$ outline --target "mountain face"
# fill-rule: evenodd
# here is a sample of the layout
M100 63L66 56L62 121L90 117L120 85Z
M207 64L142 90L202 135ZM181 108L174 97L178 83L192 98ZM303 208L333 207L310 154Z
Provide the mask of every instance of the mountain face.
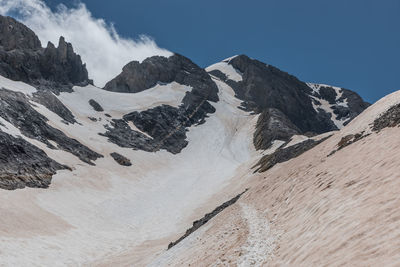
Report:
M378 215L386 221L397 215L395 198L397 181L394 176L400 161L396 156L400 95L396 93L371 106L356 93L347 89L322 84L306 83L279 69L243 55L230 58L203 69L184 56L176 54L169 57L153 56L141 62L133 61L124 66L120 74L101 88L95 87L90 80L85 66L70 44L61 37L57 47L50 43L44 49L33 31L12 18L0 16L0 181L0 248L0 265L21 266L34 264L49 265L98 265L173 266L190 264L194 266L223 265L311 265L356 263L366 266L376 262L361 253L373 248L390 260L398 241L385 243L382 237L389 228L381 227L380 239L366 234L378 228L372 222ZM388 192L374 190L376 181ZM383 166L387 169L383 176L377 175ZM390 226L398 226L398 220L392 220ZM390 150L392 157L387 157L385 147Z
M243 101L241 106L244 110L261 113L254 136L255 145L257 149L268 149L274 140L281 140L288 141L293 135L300 134L312 135L337 130L350 121L370 105L364 102L357 94L349 90L335 87L304 83L293 76L274 67L242 55L231 58L208 68L209 73L220 79L232 87L237 98ZM237 77L232 79L232 75Z
M122 120L113 120L113 128L109 128L105 136L108 136L110 141L124 147L128 147L152 152L164 149L173 153L178 153L187 145L186 136L187 128L195 124L203 123L207 114L215 112L215 108L211 105L209 101L216 102L219 100L218 95L218 88L207 73L188 59L180 55L176 54L168 58L158 56L149 58L140 63L135 61L128 63L123 69L122 73L107 84L104 89L113 92L135 93L144 91L159 84L169 84L173 82L183 85L189 86L192 90L186 92L179 107L172 107L167 105L159 106L139 112L132 112L123 116ZM149 135L150 138L126 127L128 122L132 122L139 129Z
M41 43L39 39L34 32L24 25L20 23L11 17L7 17L1 16L0 21L0 30L1 34L0 39L0 44L5 51L9 51L17 49L28 49L37 50L42 48Z
M71 44L66 42L64 38L60 37L57 49L50 41L46 48L42 48L41 43L35 33L24 25L9 17L0 16L0 75L10 79L24 82L33 85L39 89L44 89L56 92L64 90L70 90L73 85L86 85L90 83L85 65L83 64L79 55L75 54Z

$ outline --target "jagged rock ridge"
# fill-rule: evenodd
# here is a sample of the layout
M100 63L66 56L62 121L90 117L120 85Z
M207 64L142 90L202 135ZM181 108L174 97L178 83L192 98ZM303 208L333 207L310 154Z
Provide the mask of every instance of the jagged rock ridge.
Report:
M53 91L57 93L61 91L70 90L73 85L85 85L91 82L88 77L88 73L85 64L83 64L80 56L75 53L71 44L66 42L64 37L60 37L58 47L49 42L46 48L42 48L41 43L33 31L24 25L9 17L0 16L0 75L16 81L21 81L35 86L40 89L45 89Z

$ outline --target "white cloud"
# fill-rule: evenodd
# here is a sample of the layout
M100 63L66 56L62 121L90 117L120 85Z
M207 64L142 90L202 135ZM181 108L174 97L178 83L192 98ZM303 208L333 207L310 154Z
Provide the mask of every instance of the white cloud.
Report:
M94 79L96 85L102 87L110 80L120 73L124 65L133 60L141 61L148 57L156 55L167 56L173 55L172 53L164 49L159 48L153 40L146 36L142 36L137 40L127 39L119 36L112 24L108 24L102 19L94 18L84 4L79 4L75 7L70 9L61 4L54 13L42 0L0 0L0 13L4 15L13 15L33 30L38 36L44 46L50 41L57 46L59 37L64 36L67 42L71 42L76 52L81 55L83 61L86 63L90 78Z

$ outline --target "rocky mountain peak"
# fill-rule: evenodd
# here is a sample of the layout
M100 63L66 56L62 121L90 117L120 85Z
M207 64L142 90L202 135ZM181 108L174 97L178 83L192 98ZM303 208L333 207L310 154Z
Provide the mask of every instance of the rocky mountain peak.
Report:
M207 114L214 113L215 109L208 101L215 102L219 101L218 94L218 87L207 72L195 64L189 59L178 54L175 54L169 57L154 56L146 59L142 62L133 61L124 66L122 73L105 85L104 89L110 91L128 93L138 93L154 87L157 85L167 85L174 82L180 86L185 86L186 91L179 107L174 107L167 105L162 105L140 112L132 112L124 116L122 120L114 120L113 128L109 128L105 135L113 142L124 147L129 147L142 149L148 151L156 151L162 148L174 153L178 153L187 145L186 136L187 128L193 125L204 123ZM127 129L126 124L131 121L141 130L152 136L152 140L133 138L137 133Z
M62 35L59 39L58 50L57 50L59 58L62 61L66 61L69 59L67 58L72 58L76 56L80 57L80 56L75 54L71 43L67 43L65 40L65 39Z
M57 48L51 43L49 43L46 49L44 49L41 59L41 73L44 79L50 81L65 84L71 84L75 85L89 82L87 69L85 64L83 64L80 56L74 52L73 48L71 43L67 43L64 37L60 36L59 43Z
M257 130L255 137L255 144L258 149L266 149L271 145L271 141L280 136L285 141L289 140L294 133L304 134L310 132L317 133L317 134L337 129L333 123L327 118L316 111L313 106L309 95L312 91L309 86L295 77L277 68L254 59L252 59L245 55L239 55L222 62L223 64L209 68L210 74L217 76L230 86L234 90L236 97L242 100L242 108L248 111L262 114L258 123ZM230 66L235 74L240 76L240 79L233 80L227 76L223 77L220 72L227 71L225 65ZM281 121L276 125L290 125L290 127L272 127L270 121Z
M217 101L218 99L216 86L206 71L198 66L189 59L179 54L175 54L169 57L155 56L146 59L141 63L133 61L124 66L121 74L106 84L104 88L105 90L118 92L127 92L136 93L150 88L154 86L158 83L168 83L175 82L195 88L196 92L202 95L207 95L207 98L212 101Z
M349 90L337 87L308 84L289 74L275 67L251 58L245 55L239 55L224 60L207 68L208 72L213 76L223 81L233 89L237 98L242 100L242 108L248 111L261 114L257 123L257 129L254 135L254 144L259 149L268 149L274 140L288 141L295 134L307 135L318 134L339 129L364 110L368 105L355 93Z
M0 16L0 75L13 80L22 81L35 86L40 89L44 89L51 90L56 92L71 89L73 85L85 85L91 82L88 77L88 73L85 64L83 64L80 56L74 52L72 44L66 42L64 37L60 37L58 46L57 48L49 41L46 48L42 48L40 41L34 32L24 25L11 18Z
M48 41L48 43L46 47L46 49L56 49L55 45L50 41Z

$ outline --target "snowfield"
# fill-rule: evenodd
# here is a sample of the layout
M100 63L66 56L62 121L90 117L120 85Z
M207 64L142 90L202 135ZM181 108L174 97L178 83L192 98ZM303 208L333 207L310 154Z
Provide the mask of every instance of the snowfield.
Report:
M400 150L399 128L386 128L378 133L370 131L371 123L392 106L400 103L400 91L385 97L370 107L340 131L319 145L296 158L286 162L278 164L267 172L255 174L248 185L249 191L233 205L217 216L208 227L193 236L189 236L178 250L167 252L175 256L160 257L158 262L160 266L238 266L242 264L246 266L398 266L400 262L400 197L400 182L398 175L400 168ZM372 134L346 147L332 155L328 156L333 150L337 149L339 141L345 136L362 132Z
M99 103L108 114L113 115L120 118L123 115L133 111L140 111L152 108L163 104L176 107L180 105L180 103L186 92L191 90L191 87L182 85L175 82L168 84L159 84L154 87L138 93L121 93L106 91L91 85L84 87L74 87L74 93L61 93L59 99L72 111L76 113L76 116L95 116L99 114L87 102L92 99Z
M189 144L182 152L176 155L163 151L152 153L123 148L109 142L107 138L98 134L106 131L103 125L109 123L112 118L118 118L131 111L142 110L163 104L178 106L189 87L176 84L158 85L151 89L135 94L124 94L105 91L92 86L74 88L74 93L61 93L58 97L73 113L79 124L65 124L60 117L36 102L34 108L49 119L49 124L104 156L95 161L96 166L90 166L71 154L61 150L50 149L44 144L26 137L22 137L42 149L52 158L61 163L72 167L73 171L60 171L54 176L49 189L25 189L13 191L2 191L0 195L0 213L7 215L0 218L0 262L12 266L31 265L92 265L101 264L115 258L126 259L125 264L139 261L144 264L166 249L167 245L181 235L194 221L220 204L234 196L247 180L248 171L259 155L253 147L252 138L257 117L239 109L240 101L234 97L233 89L218 80L220 102L213 104L216 110L203 124L191 127L187 135ZM133 165L129 167L120 166L109 156L113 152L117 152L129 158ZM0 79L0 86L30 94L27 86ZM104 112L96 112L87 102L92 98L104 108ZM22 136L19 130L5 123L1 128ZM99 121L92 121L87 117L96 117ZM104 115L111 114L111 118Z
M206 68L206 72L210 72L214 70L218 70L220 71L227 76L227 78L236 82L242 81L242 74L236 69L232 66L233 65L228 64L231 59L235 58L235 55L234 57L228 58L222 61L212 65Z

